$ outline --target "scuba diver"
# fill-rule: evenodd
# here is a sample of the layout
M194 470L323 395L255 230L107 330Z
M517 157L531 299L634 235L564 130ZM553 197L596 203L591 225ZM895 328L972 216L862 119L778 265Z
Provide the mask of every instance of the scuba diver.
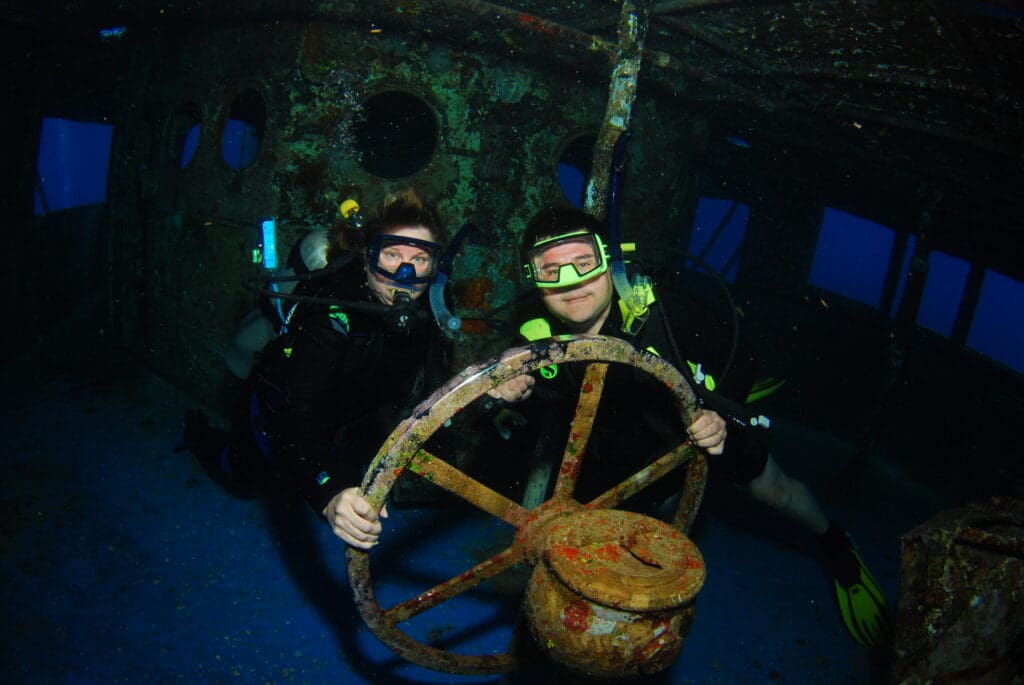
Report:
M702 408L692 426L683 426L670 397L647 374L619 365L610 366L575 495L583 503L677 445L684 432L709 454L710 472L742 485L757 502L778 511L817 537L830 565L841 616L851 635L862 644L883 648L891 640L890 609L885 596L843 529L829 520L808 488L781 469L768 451L768 421L745 403L725 398L753 398L753 367L741 364L724 379L714 379L697 360L705 350L682 348L678 341L707 345L707 339L672 298L656 298L652 283L642 277L627 278L617 231L582 211L565 207L539 211L523 232L520 254L523 273L538 295L520 316L519 335L531 341L562 334L586 334L616 337L663 357L681 370L688 370ZM489 393L500 402L521 402L534 395L537 400L516 406L523 412L532 411L527 425L570 425L583 371L575 363L546 368L540 374L513 378ZM673 493L665 490L648 494L648 501L626 504L648 514Z
M443 300L443 293L422 297L445 278L438 278L451 256L445 252L446 233L439 214L410 189L387 197L380 211L357 228L349 223L333 230L327 256L330 265L314 278L300 280L291 294L263 292L297 304L288 309L285 330L261 351L250 376L251 393L247 415L235 420L231 434L211 428L202 416L192 412L186 419L184 445L192 450L211 477L235 494L264 490L281 482L299 492L344 542L363 549L375 545L386 507L378 514L363 497L358 485L366 468L390 432L413 407L450 376L452 330L458 326L443 307L432 318L427 300Z

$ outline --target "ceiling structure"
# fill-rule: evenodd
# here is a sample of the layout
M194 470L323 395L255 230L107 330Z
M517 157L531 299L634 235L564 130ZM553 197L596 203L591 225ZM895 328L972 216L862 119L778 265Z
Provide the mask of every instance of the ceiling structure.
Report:
M714 132L739 139L746 146L841 160L864 173L903 174L919 186L936 185L944 194L956 193L1004 220L987 251L1018 242L1024 225L1020 188L1024 179L1024 3L1020 0L847 0L788 2L766 0L667 0L644 3L626 0L649 9L639 98L651 93L676 99L681 107L707 116ZM136 31L185 29L201 22L267 21L279 17L350 20L420 32L430 38L488 48L515 59L543 59L546 65L605 81L615 60L623 0L483 2L479 0L369 0L364 2L257 0L240 6L219 0L79 2L25 4L25 8L0 9L0 22L8 29L41 31L72 46L96 40L98 29L123 23ZM1024 263L1024 250L1013 261Z

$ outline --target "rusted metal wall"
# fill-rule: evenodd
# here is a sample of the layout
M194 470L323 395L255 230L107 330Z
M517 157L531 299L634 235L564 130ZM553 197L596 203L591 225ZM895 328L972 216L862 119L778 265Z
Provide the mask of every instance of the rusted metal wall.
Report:
M353 194L371 208L388 192L409 184L437 202L452 231L472 219L480 229L479 243L466 245L454 273L456 308L470 319L512 299L516 290L516 237L532 214L543 206L565 202L556 177L559 156L576 135L597 132L608 96L604 74L547 69L543 62L502 55L520 34L497 35L493 50L479 51L427 38L418 30L351 20L327 21L321 17L312 21L273 20L163 33L132 51L120 80L129 86L125 102L115 104L120 142L113 154L110 196L115 291L113 315L124 343L199 398L216 398L227 378L221 355L232 331L254 300L242 284L257 273L251 259L261 217L277 216L282 256L306 229L329 228L337 219L338 202ZM406 178L386 180L369 173L360 164L353 137L366 99L389 89L406 92L422 100L436 117L440 134L436 150L424 168ZM681 169L672 148L686 125L677 111L660 112L652 100L638 104L634 116L639 136L631 151L626 231L663 231L672 204L664 200ZM242 91L254 91L267 110L266 131L252 166L232 170L221 156L222 137L232 104ZM458 358L465 364L506 346L505 339L471 319ZM200 114L201 132L194 158L180 170L181 143L189 124L188 111Z

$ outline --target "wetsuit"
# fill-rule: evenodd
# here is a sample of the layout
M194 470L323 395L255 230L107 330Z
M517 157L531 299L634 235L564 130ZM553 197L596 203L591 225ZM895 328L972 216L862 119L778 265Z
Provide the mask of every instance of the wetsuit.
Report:
M647 373L627 365L611 364L577 486L576 498L584 503L686 440L686 428L669 392ZM702 387L695 387L703 405L720 413L729 422L725 453L709 458L710 470L737 482L749 482L763 471L768 457L766 429L749 426L749 419L756 413L727 398L725 392L744 399L753 379L752 356L739 354L740 361L713 393ZM707 339L706 331L685 326L686 317L671 300L654 302L646 322L633 337L622 333L622 317L616 300L598 334L626 340L638 348L654 352L670 362L686 376L690 376L690 362L698 362L700 350L691 348ZM551 430L569 426L578 396L585 363L559 364L554 378L538 376L534 391L537 401L527 401L523 407L530 423L537 422ZM543 318L548 322L552 336L569 333L560 322L538 302L526 310L521 319ZM678 489L679 483L665 483L660 491L656 489L639 506L643 508ZM667 317L662 317L659 307L671 309ZM666 326L672 326L671 340Z
M361 312L341 304L300 302L288 324L288 330L267 347L253 372L255 425L276 464L318 513L343 489L358 484L370 462L386 438L414 406L450 376L450 348L428 317L422 316L405 331L395 330L380 314ZM359 302L377 302L368 286L362 260L356 258L335 273L298 284L294 294ZM411 305L420 315L428 312L425 295Z

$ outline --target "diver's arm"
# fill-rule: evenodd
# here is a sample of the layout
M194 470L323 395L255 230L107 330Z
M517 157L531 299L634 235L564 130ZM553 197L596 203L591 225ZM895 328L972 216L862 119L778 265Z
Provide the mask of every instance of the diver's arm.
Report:
M724 455L733 463L763 463L769 450L770 432L765 421L748 407L716 393L698 386L694 388L703 408L714 412L726 422L727 441L718 455Z

